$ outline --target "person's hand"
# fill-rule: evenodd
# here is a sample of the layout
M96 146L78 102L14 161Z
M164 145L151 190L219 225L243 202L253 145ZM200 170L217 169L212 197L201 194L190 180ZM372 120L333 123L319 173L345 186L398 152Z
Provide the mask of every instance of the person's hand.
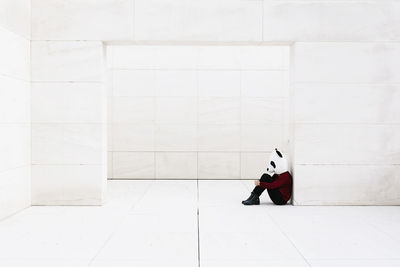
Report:
M257 187L258 186L260 185L260 181L259 180L255 180L254 183Z

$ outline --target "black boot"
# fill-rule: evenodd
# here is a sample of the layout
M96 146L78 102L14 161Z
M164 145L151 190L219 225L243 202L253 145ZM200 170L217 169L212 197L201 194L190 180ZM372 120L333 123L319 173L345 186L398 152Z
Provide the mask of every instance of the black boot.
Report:
M260 203L259 196L253 193L251 193L250 197L246 200L242 201L242 204L245 205L259 205Z

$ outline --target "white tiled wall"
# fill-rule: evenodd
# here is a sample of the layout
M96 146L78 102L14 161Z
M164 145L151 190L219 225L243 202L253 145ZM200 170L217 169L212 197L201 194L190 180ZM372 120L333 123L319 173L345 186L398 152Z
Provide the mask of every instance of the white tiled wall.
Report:
M101 42L91 41L32 41L32 52L32 205L94 205L101 204L104 196L106 175L106 143L107 139L106 116L107 99L104 81L103 46Z
M215 162L241 162L241 169L216 170L212 175L198 171L198 175L225 177L254 177L266 152L282 138L286 141L290 132L297 136L294 151L295 177L294 196L295 204L399 204L397 167L398 149L397 133L399 97L399 81L400 1L393 0L184 0L2 0L0 11L0 25L20 36L0 35L1 42L6 48L0 50L0 73L6 72L20 78L25 76L29 70L24 62L26 42L17 41L21 35L29 39L29 2L32 2L32 40L69 41L66 49L58 42L33 47L37 52L32 71L41 82L64 80L69 77L81 82L98 80L98 50L77 40L102 41L169 42L191 44L186 46L170 46L157 49L151 46L119 46L108 61L108 67L113 78L109 101L111 125L108 129L109 143L109 177L113 177L113 166L122 166L114 174L121 177L149 178L157 174L162 176L179 175L175 170L157 172L156 160L183 162L177 154L156 157L156 153L198 153L198 169L209 166L199 148L219 147L214 153L233 153L222 157L215 155ZM280 55L274 49L252 48L236 53L236 46L215 46L211 54L207 46L193 48L199 42L232 42L256 45L260 42L293 42L293 81L291 88L293 102L284 104L287 110L292 109L297 125L283 135L273 116L267 116L268 124L259 125L257 111L282 114L269 99L288 98L286 72L269 70L276 68ZM63 123L91 123L96 120L98 110L91 105L88 96L95 87L65 83L62 96L69 100L82 89L82 99L69 105L61 105L55 115L38 106L34 115L38 123L53 123L58 120ZM228 150L237 145L238 137L226 133L245 121L250 124L240 129L240 157ZM197 121L193 123L193 106L173 98L197 99ZM13 115L9 111L5 117L8 122L23 119L25 112L23 108ZM24 97L15 105L9 105L10 101L0 104L0 109L22 107ZM186 113L176 113L168 104L184 109ZM129 170L130 161L137 161L139 168ZM219 129L212 126L223 121L229 124ZM15 80L0 81L17 88ZM38 90L51 94L43 83ZM240 88L234 74L240 70ZM283 113L285 122L291 115ZM216 134L220 134L212 140L207 139ZM159 103L158 98L169 98ZM266 109L264 100L271 104ZM49 61L46 53L53 55ZM247 101L242 98L258 98ZM60 54L56 50L66 51ZM267 134L270 138L262 139Z
M9 0L0 2L0 114L0 219L8 216L24 208L28 207L31 203L31 169L30 165L31 143L30 139L31 125L30 99L31 95L29 63L30 45L29 36L30 28L29 18L30 8L30 1L26 0Z
M359 43L296 43L295 48L295 78L294 82L295 98L295 169L295 195L294 199L296 204L398 204L400 200L398 166L400 162L400 141L399 108L400 104L399 91L400 76L398 72L400 55L400 47L398 43L371 42Z
M156 179L191 179L195 178L210 179L220 179L257 178L265 168L269 151L276 147L287 151L288 123L287 119L289 95L288 81L289 77L289 48L285 46L164 46L112 45L107 47L107 59L109 82L109 167L109 178Z

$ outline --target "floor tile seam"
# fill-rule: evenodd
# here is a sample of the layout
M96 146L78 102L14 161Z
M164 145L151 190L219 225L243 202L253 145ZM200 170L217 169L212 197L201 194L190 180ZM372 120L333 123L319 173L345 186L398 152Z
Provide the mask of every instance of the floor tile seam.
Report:
M98 256L103 250L108 243L115 234L119 228L120 225L126 220L130 213L129 212L132 208L141 202L144 197L148 192L152 186L155 182L155 180L154 180L147 186L144 192L140 198L137 201L133 200L131 206L124 216L120 220L119 222L115 224L115 226L113 230L103 244L96 253L90 260L87 266L88 267L90 267L96 259Z

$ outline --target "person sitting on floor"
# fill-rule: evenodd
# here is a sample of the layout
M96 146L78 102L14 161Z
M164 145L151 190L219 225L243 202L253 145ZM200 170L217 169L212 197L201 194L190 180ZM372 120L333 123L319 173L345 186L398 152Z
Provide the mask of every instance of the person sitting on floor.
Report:
M267 173L264 173L259 180L255 180L255 184L256 186L247 200L242 201L242 204L247 205L260 205L260 200L259 198L266 188L273 203L277 205L284 205L290 200L292 192L292 177L288 170L288 163L286 157L279 151L276 148L270 155L269 165L267 169Z

